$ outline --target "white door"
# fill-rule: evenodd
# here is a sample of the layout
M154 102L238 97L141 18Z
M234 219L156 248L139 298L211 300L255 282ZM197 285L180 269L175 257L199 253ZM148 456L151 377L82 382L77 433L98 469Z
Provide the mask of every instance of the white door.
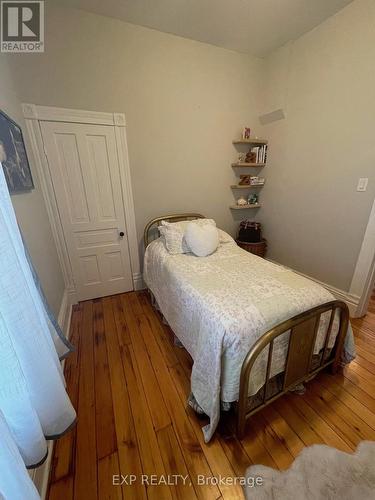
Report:
M78 300L85 300L133 290L133 285L122 195L121 182L114 127L108 126L58 122L41 122L41 127L44 145L72 269Z

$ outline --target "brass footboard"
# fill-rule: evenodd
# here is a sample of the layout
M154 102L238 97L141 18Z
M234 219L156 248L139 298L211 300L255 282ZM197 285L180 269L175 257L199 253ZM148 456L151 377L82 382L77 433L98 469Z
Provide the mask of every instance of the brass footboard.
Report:
M340 364L345 338L348 329L349 315L348 307L344 302L336 300L318 306L300 314L284 322L268 331L256 342L248 353L242 365L240 380L239 398L236 408L237 414L236 431L239 439L243 438L247 419L252 415L297 385L307 380L326 367L331 366L332 372L335 372ZM267 389L269 384L274 342L277 337L290 330L289 343L283 377L282 388L275 394L267 398ZM257 407L247 410L249 382L253 365L258 357L268 345L268 356L265 380L263 391L263 400ZM321 314L331 311L329 323L320 360L317 367L313 367L313 355ZM339 330L332 350L327 359L328 346L336 311L339 311Z

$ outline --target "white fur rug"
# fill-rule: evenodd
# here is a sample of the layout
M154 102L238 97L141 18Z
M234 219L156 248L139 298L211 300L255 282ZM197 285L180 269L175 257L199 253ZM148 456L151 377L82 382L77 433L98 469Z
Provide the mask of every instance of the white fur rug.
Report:
M375 442L363 441L358 446L356 452L352 455L324 445L314 445L310 447L304 448L287 471L278 471L262 465L255 465L248 468L246 472L247 484L245 488L246 499L267 500L366 500L375 499ZM263 485L249 486L254 482L252 478L263 478Z

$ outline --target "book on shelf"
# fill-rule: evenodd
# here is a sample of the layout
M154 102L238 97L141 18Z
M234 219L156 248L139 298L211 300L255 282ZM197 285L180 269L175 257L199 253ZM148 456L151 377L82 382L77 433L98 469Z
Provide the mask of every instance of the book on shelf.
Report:
M251 148L250 152L253 153L253 156L255 163L266 163L267 159L267 155L268 145L261 145L263 146L259 146Z

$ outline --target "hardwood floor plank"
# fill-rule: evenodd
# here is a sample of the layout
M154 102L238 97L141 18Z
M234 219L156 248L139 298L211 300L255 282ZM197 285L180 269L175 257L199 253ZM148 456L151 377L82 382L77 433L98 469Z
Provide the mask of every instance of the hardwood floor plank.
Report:
M358 400L375 414L375 395L370 395L361 388L346 377L341 374L337 374L334 379L340 386L343 389L349 393Z
M171 336L163 327L159 320L158 313L154 309L151 304L145 292L138 295L139 301L144 313L149 320L153 334L165 359L167 366L171 367L177 364L179 361L174 350L172 341L171 340Z
M373 375L375 375L375 364L369 361L364 357L362 357L357 351L357 354L356 359L351 362L354 363L355 363L364 368L368 371Z
M323 440L302 416L289 404L284 401L284 398L280 398L273 403L273 405L278 412L299 437L303 442L306 446L310 446L314 444L321 444L325 442Z
M241 441L242 446L247 454L250 458L253 464L260 464L268 466L273 468L278 469L278 465L277 464L267 449L259 433L259 426L254 418L251 416L247 422L246 433L245 437Z
M278 412L277 412L273 406L267 406L260 414L265 417L266 420L279 439L287 448L290 453L295 459L304 447L304 443L300 439L294 431Z
M349 447L354 451L361 439L359 435L352 429L350 425L345 422L339 415L330 408L325 398L320 394L318 395L310 388L304 399L314 410L316 410L319 414L341 439L346 442Z
M348 426L351 437L356 436L360 440L371 440L375 441L375 431L362 419L346 405L341 403L339 399L332 393L325 388L322 384L318 384L318 382L312 381L309 385L316 396L327 405L328 405L333 414L338 415L345 423Z
M97 465L96 442L95 405L95 381L94 358L93 323L93 305L91 301L83 302L83 308L82 329L80 343L80 365L79 388L78 413L76 445L75 464L74 497L77 499L89 498L93 500L97 498Z
M117 337L116 327L110 298L104 298L103 305L104 321L110 373L117 441L118 453L121 474L126 475L133 474L140 478L142 473L142 468L132 414L130 407L129 395L127 389L125 376L123 370L120 348ZM132 484L123 484L123 494L124 498L138 500L147 498L146 489L139 480Z
M293 463L293 457L282 438L281 440L278 435L264 417L261 412L260 412L251 417L252 424L258 437L262 442L265 448L274 461L278 468L282 470L287 468Z
M176 347L173 342L173 333L153 308L146 293L143 290L74 305L71 327L71 340L79 349L66 360L65 371L68 392L78 412L77 428L58 441L55 446L48 495L49 500L123 499L218 499L243 498L242 489L224 485L198 485L197 476L216 477L242 476L250 464L264 464L277 469L288 467L304 446L323 443L350 453L364 439L375 440L375 313L371 312L364 318L352 321L358 357L335 376L324 371L308 384L306 395L287 394L248 420L246 436L241 442L234 436L228 414L223 418L213 440L208 444L204 443L201 427L208 419L199 419L187 403L190 387L192 360L186 350ZM142 485L142 475L159 477L187 476L186 485L180 480L168 486ZM113 486L113 474L134 474L138 479L131 485Z
M48 495L49 500L73 500L73 484L74 486L73 476L67 476L54 482L50 484Z
M136 431L143 473L149 476L156 474L160 476L166 475L154 428L152 425L152 420L145 396L132 345L122 347L122 361L130 399L132 403L131 408ZM167 500L172 498L170 490L167 486L163 485L153 485L147 486L147 495L149 499L155 499L162 498Z
M103 306L101 301L95 301L93 305L94 325L93 323L94 337L95 380L95 391L96 431L97 455L99 460L104 457L113 453L117 450L117 442L113 408L108 359L104 325L103 310Z
M325 444L350 453L352 449L332 428L322 417L319 413L308 404L303 397L293 394L286 394L284 397L298 412L321 438L322 438Z
M354 397L341 386L335 383L334 380L330 380L327 376L319 376L319 384L323 385L326 389L330 392L341 402L350 409L373 429L375 430L375 414L369 410L367 406L361 402L361 400Z
M160 385L163 389L163 397L172 420L174 429L182 451L198 497L211 499L219 496L217 487L211 484L205 485L197 485L197 479L199 475L212 476L212 472L209 467L201 447L185 411L184 405L180 403L178 393L158 345L153 337L150 327L148 319L143 313L138 318L139 330L141 338L146 348L154 370L157 375ZM127 315L132 316L132 309L127 306ZM135 323L133 313L132 324ZM139 341L139 337L137 337L136 341Z
M120 345L129 345L131 342L130 335L126 321L122 301L122 295L117 295L112 297L111 296L112 307L113 311Z
M367 370L356 363L351 363L344 368L344 375L354 382L356 384L362 388L366 392L371 395L375 395L375 379L373 375Z
M126 320L130 333L131 340L134 351L141 376L144 389L155 429L158 430L170 424L171 422L170 416L166 407L158 379L151 364L144 341L140 332L139 319L135 315L132 308L132 303L130 298L133 294L124 294L122 297L123 306Z
M183 500L197 499L198 498L195 492L192 479L187 468L176 436L172 425L170 425L157 432L157 438L166 471L168 475L173 476L180 475L185 479L177 481L174 485L174 497Z
M122 500L123 498L121 485L117 479L120 473L118 455L117 451L98 460L98 498L108 500Z
M210 446L206 446L204 441L202 429L196 416L191 408L187 406L186 411L193 428L196 436L202 448L210 468L214 476L234 477L236 474L221 445L219 440L216 436L210 443ZM190 392L190 382L187 378L180 365L177 365L169 369L176 386L182 404L185 405ZM242 489L240 485L224 485L219 486L220 491L223 499L229 499L242 498L243 494Z
M73 306L70 334L71 334L70 340L75 349L66 359L64 373L66 381L68 394L75 409L78 410L79 371L80 373L79 360L80 347L79 344L81 335L82 321L82 308L78 305ZM54 448L54 455L52 463L51 478L52 482L72 474L74 470L76 435L76 427L56 441Z

